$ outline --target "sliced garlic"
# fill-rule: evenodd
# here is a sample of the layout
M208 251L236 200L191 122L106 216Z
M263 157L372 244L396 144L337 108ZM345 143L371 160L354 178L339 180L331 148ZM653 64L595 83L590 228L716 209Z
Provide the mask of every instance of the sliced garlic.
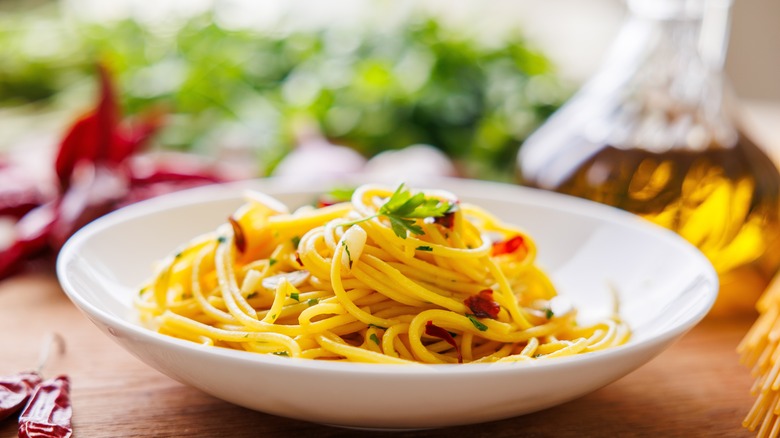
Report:
M339 243L344 246L344 250L342 254L341 261L343 268L348 272L350 272L355 263L358 261L364 249L367 238L367 234L365 230L358 225L352 225L344 234Z
M555 316L563 316L568 314L573 311L574 311L574 307L570 299L560 295L558 295L549 300L549 307Z
M306 281L309 279L310 275L309 271L305 270L300 270L298 271L286 272L267 277L262 280L262 285L265 289L274 290L279 286L283 279L286 279L292 286L299 287Z
M242 296L246 297L255 291L256 291L258 286L261 281L261 275L259 271L252 269L247 272L241 286L240 292Z

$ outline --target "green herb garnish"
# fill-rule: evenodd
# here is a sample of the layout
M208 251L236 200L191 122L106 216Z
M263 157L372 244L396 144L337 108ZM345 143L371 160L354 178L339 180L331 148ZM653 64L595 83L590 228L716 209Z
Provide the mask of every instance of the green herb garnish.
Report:
M300 236L294 236L291 238L291 242L294 248L297 249L299 245L300 241Z
M551 320L554 315L554 312L549 308L545 308L544 310L546 318L549 320L550 318Z
M350 269L352 268L353 264L353 262L349 248L345 241L342 241L342 245L344 246L345 251L348 258L348 264Z
M270 267L277 263L278 262L277 260L273 258L269 258L269 267Z
M378 217L383 217L389 220L392 229L398 237L405 239L409 233L417 235L425 235L423 229L417 224L416 220L431 217L442 217L452 208L452 203L433 198L428 198L422 193L413 194L402 183L380 208L377 214L343 225L348 226Z
M328 192L324 195L329 203L335 203L346 202L350 201L355 191L355 188L333 188Z
M385 217L390 221L392 229L398 237L406 238L408 232L418 235L423 235L424 232L420 226L416 224L416 219L420 218L435 217L439 217L445 215L450 209L452 205L448 202L443 202L434 198L426 198L422 192L412 195L402 182L386 203L381 206L378 214Z
M475 327L476 328L480 331L485 331L489 328L484 324L482 323L475 317L477 316L470 314L466 314L467 317Z
M372 341L378 345L380 345L380 341L376 333L372 333L369 337L371 341Z
M419 246L415 249L417 250L422 251L429 251L427 252L433 251L433 248L430 246L422 245L424 246Z
M316 298L312 298L308 300L307 299L307 303L309 307L313 306L319 303L319 300Z
M299 293L298 292L294 292L290 294L290 298L296 300L296 301L300 301L299 297Z
M258 296L258 292L256 291L253 292L247 295L246 299L252 299Z
M369 323L368 326L371 327L377 328L378 329L385 330L388 328L371 323Z
M276 352L271 353L278 356L290 357L287 351L278 351Z

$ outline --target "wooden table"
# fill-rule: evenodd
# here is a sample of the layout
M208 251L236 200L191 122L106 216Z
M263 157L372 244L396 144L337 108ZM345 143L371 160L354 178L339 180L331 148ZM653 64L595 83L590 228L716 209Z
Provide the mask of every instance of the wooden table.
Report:
M267 437L285 436L306 437L364 436L365 432L352 431L276 417L234 406L176 382L145 365L105 336L71 304L52 275L39 273L19 276L0 282L0 375L33 368L48 334L54 331L62 335L67 345L66 354L50 359L45 374L66 373L71 377L75 437L151 437L192 436ZM754 401L748 392L752 381L747 369L738 363L735 347L752 322L752 317L704 321L656 359L628 376L594 393L569 403L537 413L497 422L444 429L411 432L402 436L578 437L629 436L688 437L746 437L753 436L739 425ZM0 437L16 437L15 421L0 422ZM395 437L399 434L378 434Z

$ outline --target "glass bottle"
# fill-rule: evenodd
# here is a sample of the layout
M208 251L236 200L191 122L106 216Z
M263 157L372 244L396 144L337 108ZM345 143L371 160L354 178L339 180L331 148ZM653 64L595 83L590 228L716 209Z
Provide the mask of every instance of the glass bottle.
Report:
M753 312L755 303L780 266L779 173L771 160L741 129L731 106L733 100L723 74L731 0L626 0L629 15L603 67L571 99L523 144L518 155L519 178L527 185L575 195L628 210L676 232L698 247L711 261L718 273L722 287L711 315Z

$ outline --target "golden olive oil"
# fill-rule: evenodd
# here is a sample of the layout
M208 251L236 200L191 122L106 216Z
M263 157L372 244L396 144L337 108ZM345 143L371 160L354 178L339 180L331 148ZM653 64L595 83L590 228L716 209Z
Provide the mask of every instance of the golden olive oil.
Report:
M608 145L580 161L572 160L564 165L567 157L559 157L554 170L565 177L548 178L543 169L536 173L537 180L524 180L527 185L537 186L540 179L559 181L556 186L545 188L593 200L629 211L676 232L700 249L712 263L719 275L721 286L717 302L711 314L715 315L752 312L756 301L780 267L780 206L778 194L780 190L780 174L766 154L744 135L740 135L732 147L722 147L716 144L702 150L672 149L662 152L653 152L639 148L620 148Z

